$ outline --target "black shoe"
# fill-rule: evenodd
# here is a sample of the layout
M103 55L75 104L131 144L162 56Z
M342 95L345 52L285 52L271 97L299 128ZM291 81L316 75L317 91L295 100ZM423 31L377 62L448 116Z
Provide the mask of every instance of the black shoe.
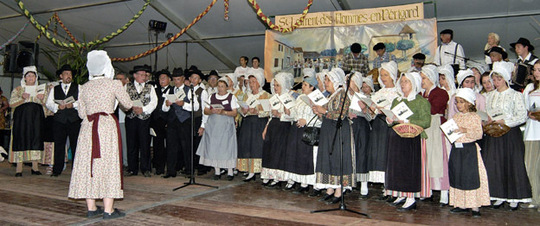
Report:
M220 180L221 176L222 175L214 175L213 178L213 180Z
M341 201L341 197L332 197L331 199L327 201L327 204L335 204L340 202Z
M394 197L390 196L386 199L386 202L391 203L393 203L397 198L398 197Z
M22 177L22 172L18 173L17 174L16 172L15 177Z
M480 211L472 211L472 217L476 218L481 217L481 215Z
M360 193L359 198L359 199L363 199L364 200L369 198L369 196L367 195L361 195Z
M244 179L243 182L248 182L257 180L256 179L256 175L253 175L252 177L248 179Z
M321 193L321 191L320 190L312 189L308 196L311 197L318 197Z
M420 201L427 202L433 202L434 201L433 197L427 197L429 198L420 199Z
M87 211L87 218L94 218L100 216L98 215L103 215L104 211L101 207L97 206L97 209L93 211Z
M395 206L399 206L397 205L404 204L406 201L406 199L402 199L402 200L396 203L396 202L389 203L391 204L389 205Z
M515 206L517 207L511 207L510 211L515 211L519 210L519 205Z
M104 212L103 215L103 219L110 220L108 219L113 219L123 217L125 216L125 213L120 212L119 210L115 208L113 212L112 213L108 213Z
M309 191L309 187L303 187L299 186L296 190L291 193L296 194L304 194Z
M228 175L227 178L228 181L232 181L234 178L234 176L232 175Z
M446 207L449 205L446 203L440 203L439 206L439 207L443 208L441 207Z
M177 176L175 175L167 174L161 177L166 179L169 178L174 178Z
M292 184L290 187L288 183L285 187L285 188L282 189L285 191L290 191L294 189L295 184Z
M42 174L38 169L37 171L31 170L31 175L42 175Z
M137 173L132 171L128 171L125 175L127 177L133 176L137 176L139 174Z
M53 173L49 176L52 177L57 177L61 174L59 173Z
M491 208L496 209L498 209L504 205L504 202L498 205L496 205L492 204L491 207Z
M470 212L468 211L470 210L466 209L456 207L450 210L451 213L465 213Z
M151 175L150 171L147 171L143 173L143 176L146 177L151 177Z
M200 176L204 175L208 172L205 170L197 170L197 175Z
M280 182L273 181L267 186L266 187L266 188L273 189L279 188L281 186Z
M391 197L387 195L383 195L379 197L378 200L383 201L385 201L389 199Z
M156 170L155 175L160 175L164 174L164 172L158 171L157 172Z
M334 197L333 194L326 194L321 198L320 197L319 201L324 201L322 202L327 201Z
M400 207L396 210L404 212L412 210L416 210L417 208L416 202L414 203L408 207Z

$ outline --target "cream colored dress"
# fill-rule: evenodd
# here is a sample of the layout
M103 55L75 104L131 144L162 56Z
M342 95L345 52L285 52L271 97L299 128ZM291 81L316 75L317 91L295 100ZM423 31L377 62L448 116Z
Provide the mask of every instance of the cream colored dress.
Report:
M123 194L121 174L121 161L119 153L119 148L117 126L115 119L110 115L103 115L99 116L98 130L100 143L100 158L93 159L93 167L91 167L92 143L92 127L94 122L89 122L87 115L103 112L109 114L113 114L115 106L115 100L118 100L121 105L127 109L132 108L132 103L126 91L122 86L121 82L105 78L100 78L92 80L81 86L79 97L79 116L83 119L78 140L77 150L70 184L68 197L76 199L90 198L94 199L111 198L123 198Z

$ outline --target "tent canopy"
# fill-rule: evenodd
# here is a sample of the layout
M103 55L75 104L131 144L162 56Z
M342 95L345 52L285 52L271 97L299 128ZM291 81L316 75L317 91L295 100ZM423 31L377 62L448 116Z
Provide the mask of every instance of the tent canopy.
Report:
M156 70L194 65L204 71L216 70L226 72L234 70L240 56L259 57L264 63L264 33L267 28L259 19L247 0L229 0L229 21L224 20L224 0L218 0L204 17L173 43L157 52L158 61ZM540 47L540 7L536 0L483 0L479 1L461 0L440 0L425 2L425 18L437 18L439 31L449 28L454 30L454 40L464 46L466 56L474 60L483 61L483 50L486 43L488 33L494 32L500 35L502 47L508 50L510 59L518 58L510 48L509 43L514 42L520 37L528 38L534 46ZM25 6L40 24L45 25L55 12L73 35L82 42L101 38L118 29L130 20L144 6L145 0L65 0L61 1L49 0L22 0ZM148 30L148 21L153 20L167 22L166 32L157 34L157 42L161 43L167 40L167 33L176 34L202 12L213 1L209 0L188 1L184 0L152 0L145 12L124 32L101 46L113 57L125 58L136 55L154 47L156 42L156 32ZM5 0L0 2L0 43L4 43L14 35L28 20L21 12L15 0ZM376 1L331 0L323 1L318 0L310 7L310 12L318 12L381 7L419 2L417 1L380 0ZM308 1L304 0L274 0L257 2L264 13L269 16L301 13ZM151 54L133 61L113 63L116 67L127 72L135 65L148 64L154 66L156 54ZM35 41L39 33L33 25L29 25L15 41ZM43 36L38 41L41 51L56 51L64 49L53 44ZM72 40L60 26L52 23L48 30L57 29L57 39L68 42ZM40 65L53 72L56 68L40 53Z

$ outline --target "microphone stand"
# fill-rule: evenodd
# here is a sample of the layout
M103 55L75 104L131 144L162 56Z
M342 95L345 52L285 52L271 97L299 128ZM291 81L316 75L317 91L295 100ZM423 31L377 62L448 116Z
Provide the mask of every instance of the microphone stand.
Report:
M341 108L339 116L337 120L336 127L332 144L332 148L330 151L330 155L332 155L337 135L339 130L340 150L340 188L342 193L339 207L337 208L317 210L311 211L311 213L329 212L334 211L342 210L361 215L365 216L368 218L372 218L367 214L352 210L347 208L345 204L345 201L343 189L343 150L342 129L342 125L343 121L342 117L344 113L344 109L345 101L347 97L350 86L350 79L348 77L346 90L344 95L341 101ZM349 75L352 76L353 72Z
M192 85L191 84L190 89L190 90L192 98L191 104L192 102L191 115L191 155L190 178L189 182L185 182L184 185L181 186L173 189L173 191L175 191L191 185L196 185L209 187L218 189L218 186L215 186L198 183L195 181L194 168L194 103L195 105L194 86Z
M455 56L457 58L462 59L466 62L470 61L481 64L482 63L471 59L467 57L463 57L446 51L444 53L453 56L451 57Z

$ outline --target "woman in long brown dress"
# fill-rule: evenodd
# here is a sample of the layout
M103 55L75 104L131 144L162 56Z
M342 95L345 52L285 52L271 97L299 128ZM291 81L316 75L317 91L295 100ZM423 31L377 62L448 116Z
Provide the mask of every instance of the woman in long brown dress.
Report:
M103 219L112 219L126 215L113 208L114 200L123 198L121 141L117 118L113 114L117 100L125 109L131 109L132 103L120 81L113 80L114 72L110 59L105 51L91 51L88 55L87 65L90 77L88 82L81 87L79 97L79 116L83 119L78 140L78 146L72 174L68 197L75 199L86 199L88 210L87 217L99 216L103 212ZM104 210L96 206L95 199L103 199L104 205Z

